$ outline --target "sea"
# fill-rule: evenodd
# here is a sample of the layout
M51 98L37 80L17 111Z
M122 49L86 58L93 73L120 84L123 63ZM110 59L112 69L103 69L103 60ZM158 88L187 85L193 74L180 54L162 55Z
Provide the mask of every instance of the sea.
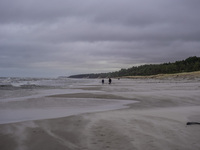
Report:
M79 115L84 113L88 113L120 109L129 108L129 104L138 103L140 100L145 101L149 101L156 102L163 101L165 105L169 101L179 102L191 105L200 105L200 78L192 79L179 79L181 78L174 79L172 78L160 80L152 79L112 79L112 84L108 84L108 79L106 79L104 84L100 83L102 79L73 79L65 77L51 78L38 78L0 77L0 124L4 124L34 120L48 119L66 117L74 115ZM79 97L82 93L87 94L99 94L107 95L109 94L127 98L131 100L119 99L87 98ZM78 98L71 98L66 96L62 97L56 97L51 95L59 95L62 94L78 94Z
M30 97L44 96L46 93L46 95L53 94L51 95L57 94L61 94L67 92L74 87L79 86L90 85L95 84L95 82L97 81L84 79L85 80L77 79L71 79L66 77L52 78L33 78L25 77L27 78L15 77L0 77L0 101L4 101L10 99L10 101L13 97L13 99L25 97L27 98Z
M84 113L95 112L127 108L127 104L134 103L134 101L128 100L103 99L91 98L78 98L56 97L51 97L52 95L69 94L73 94L90 93L94 94L96 93L100 94L107 93L106 91L96 90L95 89L91 90L94 87L102 87L101 79L73 79L65 77L51 78L30 78L8 77L0 77L0 124L12 123L25 121L47 119L65 117ZM90 90L87 90L88 87Z

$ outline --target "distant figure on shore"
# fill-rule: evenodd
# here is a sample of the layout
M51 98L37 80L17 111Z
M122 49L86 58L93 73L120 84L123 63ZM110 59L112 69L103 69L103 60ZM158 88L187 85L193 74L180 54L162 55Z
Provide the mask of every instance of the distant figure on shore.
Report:
M110 85L112 81L110 77L109 79L109 83Z
M102 79L102 84L104 84L104 79Z

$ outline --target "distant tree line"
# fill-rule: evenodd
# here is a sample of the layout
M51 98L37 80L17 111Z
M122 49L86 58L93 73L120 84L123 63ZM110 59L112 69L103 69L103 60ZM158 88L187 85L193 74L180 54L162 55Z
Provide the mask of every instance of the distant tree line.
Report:
M169 74L185 72L199 71L200 69L200 57L193 56L181 61L177 61L173 63L168 62L170 63L156 64L149 64L138 66L134 66L130 68L126 69L122 69L118 71L114 72L104 73L100 73L94 74L96 73L86 74L82 74L69 76L69 78L100 78L113 77L132 76L144 76L162 74Z

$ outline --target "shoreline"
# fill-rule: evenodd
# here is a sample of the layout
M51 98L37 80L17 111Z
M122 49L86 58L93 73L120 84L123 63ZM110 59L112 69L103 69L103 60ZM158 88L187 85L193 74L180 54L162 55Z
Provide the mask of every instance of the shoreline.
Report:
M196 125L190 126L186 126L187 121L200 121L200 106L179 106L178 109L175 107L140 110L134 110L130 108L100 112L86 113L79 115L59 118L40 120L20 122L21 123L13 123L0 125L0 147L2 150L23 149L31 149L35 150L39 148L53 150L53 149L86 150L95 150L110 149L108 150L133 149L140 150L148 147L149 150L160 149L168 150L177 149L189 150L190 149L197 150L200 148L199 139L200 139L199 130L200 126Z
M139 101L139 103L129 104L129 108L99 112L93 112L59 118L20 122L0 125L0 150L17 150L15 149L31 150L45 149L52 150L57 149L62 150L66 149L71 150L100 150L104 149L109 150L134 150L141 150L145 149L152 150L158 149L167 150L173 150L177 149L186 150L200 150L200 136L199 132L200 126L196 125L187 126L186 122L200 122L200 114L199 85L192 83L193 85L176 83L172 85L168 83L164 85L162 83L148 84L141 85L142 90L145 85L145 90L141 91L140 87L136 87L128 82L123 85L120 83L123 81L117 81L121 84L116 83L112 85L101 86L98 90L102 92L97 92L91 93L92 89L97 90L97 85L90 86L90 93L83 93L63 94L45 97L55 99L59 97L63 99L70 98L78 98L115 99L133 99Z
M137 102L138 101L131 100L121 99L93 98L67 98L62 96L64 95L57 95L53 96L50 96L46 98L28 99L30 100L22 101L12 102L12 105L16 105L13 107L9 107L6 103L2 104L1 103L0 112L0 125L12 123L17 123L29 121L42 120L60 118L71 116L79 115L87 113L92 113L108 111L121 109L128 108L130 104L131 105ZM90 95L89 92L88 95Z

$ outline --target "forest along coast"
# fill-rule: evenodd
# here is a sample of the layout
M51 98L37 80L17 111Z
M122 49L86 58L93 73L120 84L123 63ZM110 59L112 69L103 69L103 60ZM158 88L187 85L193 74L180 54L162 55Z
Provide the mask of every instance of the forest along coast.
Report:
M130 68L126 69L122 69L118 71L106 73L99 73L83 74L68 76L71 78L112 78L117 78L127 76L144 76L145 79L145 76L149 76L161 74L173 74L187 72L191 72L200 71L200 57L193 56L181 61L178 61L171 63L172 62L160 64L149 64L138 66L134 66Z

